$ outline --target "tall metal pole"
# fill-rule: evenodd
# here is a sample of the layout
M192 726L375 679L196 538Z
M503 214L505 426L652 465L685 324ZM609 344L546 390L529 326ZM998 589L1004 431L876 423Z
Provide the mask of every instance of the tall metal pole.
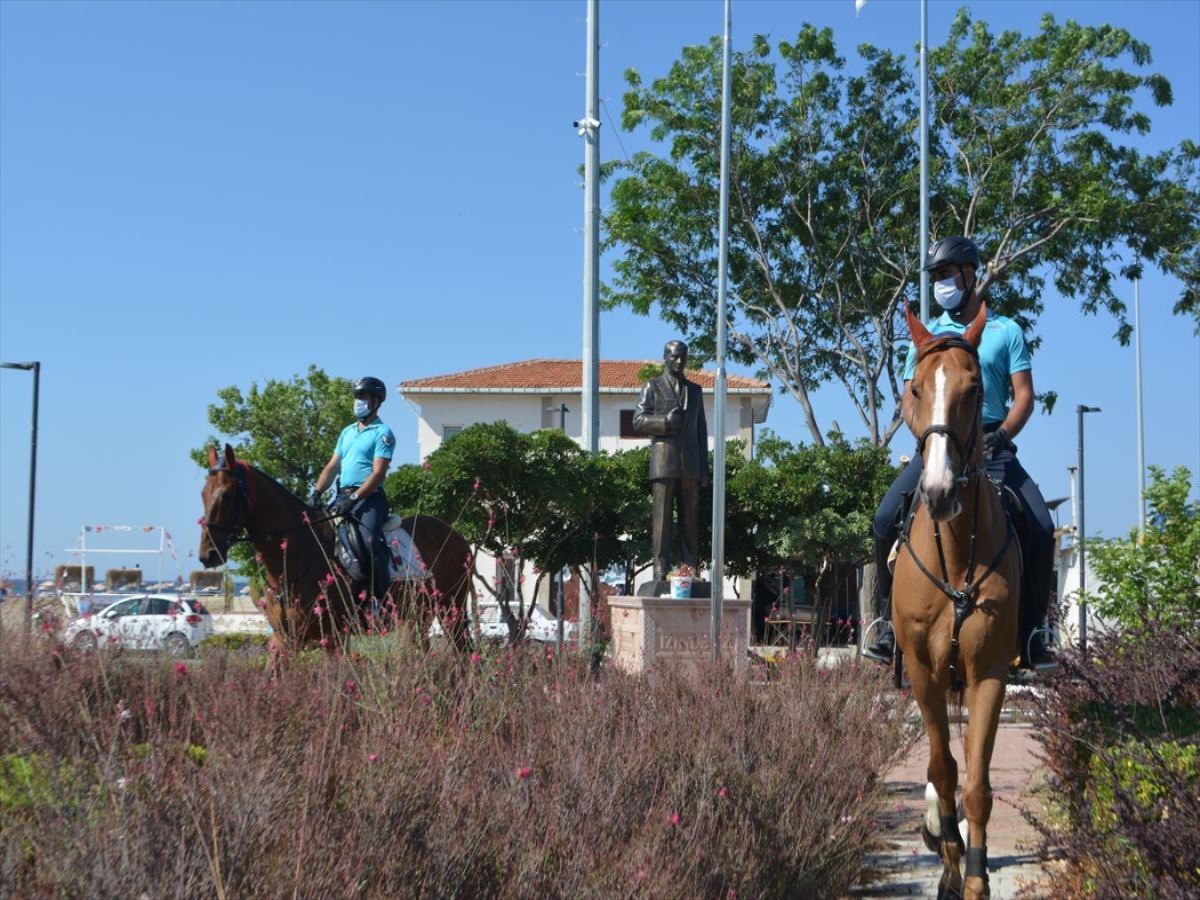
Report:
M1077 600L1078 612L1079 644L1081 653L1086 653L1087 649L1086 599L1085 524L1084 440L1084 413L1099 412L1100 408L1077 405L1078 449L1077 470L1078 494L1078 527L1076 536L1079 571L1079 584Z
M920 265L925 265L928 253L928 224L929 220L928 201L928 146L929 128L928 105L928 69L927 56L928 34L927 0L920 0L920 46L919 55L920 77ZM922 268L920 275L920 314L922 322L927 322L930 316L929 293L929 273Z
M714 664L719 660L723 596L725 501L725 486L726 340L727 325L726 317L728 272L729 170L731 135L731 0L725 0L724 11L719 219L716 373L714 396L714 450L711 591L710 637Z
M0 367L33 372L31 444L27 530L26 567L26 586L24 612L24 629L27 639L32 631L33 594L34 590L33 573L33 557L36 487L37 447L40 383L40 361L16 363L0 363Z
M599 53L598 0L588 0L587 12L586 91L586 108L584 120L576 124L585 141L583 319L582 403L581 408L583 448L590 453L598 452L599 422L599 235L600 204L598 171L599 165L599 120L598 59ZM581 646L591 647L592 639L591 593L585 577L580 579L580 634Z
M1142 377L1142 333L1140 311L1140 279L1134 279L1135 332L1136 400L1137 434L1138 504L1139 537L1144 537L1146 529L1144 438L1143 382Z

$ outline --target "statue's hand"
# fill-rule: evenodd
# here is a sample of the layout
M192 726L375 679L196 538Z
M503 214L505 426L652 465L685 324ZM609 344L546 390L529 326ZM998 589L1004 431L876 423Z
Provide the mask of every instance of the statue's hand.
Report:
M672 408L666 417L666 423L668 427L677 430L682 426L684 416L681 408L677 406Z

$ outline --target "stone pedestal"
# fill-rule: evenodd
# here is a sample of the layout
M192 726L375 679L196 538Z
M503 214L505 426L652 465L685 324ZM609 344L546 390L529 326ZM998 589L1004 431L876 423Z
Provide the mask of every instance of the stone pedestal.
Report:
M639 673L666 665L692 667L711 660L710 626L711 600L695 598L683 600L666 597L635 597L614 595L608 598L613 640L613 662L626 670ZM722 657L731 662L739 672L746 667L748 648L750 601L725 599L722 604L721 645Z

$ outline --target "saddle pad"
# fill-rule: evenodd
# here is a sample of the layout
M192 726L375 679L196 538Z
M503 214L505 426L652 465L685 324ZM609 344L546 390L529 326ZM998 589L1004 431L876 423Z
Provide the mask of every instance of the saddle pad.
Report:
M432 577L427 567L408 532L404 528L396 527L387 530L385 534L389 552L392 581L403 580L426 580Z

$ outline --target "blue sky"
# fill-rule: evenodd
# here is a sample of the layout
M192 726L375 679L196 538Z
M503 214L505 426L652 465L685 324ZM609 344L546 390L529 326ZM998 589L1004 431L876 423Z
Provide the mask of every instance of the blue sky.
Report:
M303 373L311 362L346 378L375 373L387 383L537 356L578 356L582 321L582 143L571 126L584 105L585 3L570 2L220 3L6 2L0 3L0 358L43 362L35 569L67 561L83 524L164 525L174 538L183 574L193 567L203 474L186 456L211 431L204 414L219 388ZM1059 410L1033 420L1020 441L1022 458L1049 498L1067 494L1076 450L1075 404L1102 406L1087 422L1089 533L1123 534L1136 519L1134 350L1116 345L1110 318L1086 318L1070 303L1049 295L1038 329L1045 341L1035 360L1036 385L1059 392ZM1126 27L1153 49L1153 65L1174 85L1175 106L1152 111L1153 129L1138 145L1152 151L1200 136L1200 3L1190 0L991 1L969 4L992 27L1034 32L1042 14ZM1154 273L1142 283L1147 462L1200 470L1200 345L1189 322L1169 315L1179 285ZM722 28L722 5L715 0L601 2L602 159L648 147L645 134L615 136L626 67L663 75L684 45L702 42ZM865 41L911 54L919 26L916 0L872 0L856 19L851 0L772 2L735 1L734 43L745 48L753 32L791 38L804 20L831 27L844 56ZM27 373L0 371L0 571L24 570L31 390ZM654 358L672 332L660 321L619 311L603 314L600 346L606 358ZM395 397L383 410L398 436L398 461L416 461L416 417ZM816 395L820 420L860 434L852 410L833 389ZM792 440L807 436L793 400L778 396L767 424ZM940 43L959 2L930 2L930 42ZM894 454L908 451L910 439L893 441Z

